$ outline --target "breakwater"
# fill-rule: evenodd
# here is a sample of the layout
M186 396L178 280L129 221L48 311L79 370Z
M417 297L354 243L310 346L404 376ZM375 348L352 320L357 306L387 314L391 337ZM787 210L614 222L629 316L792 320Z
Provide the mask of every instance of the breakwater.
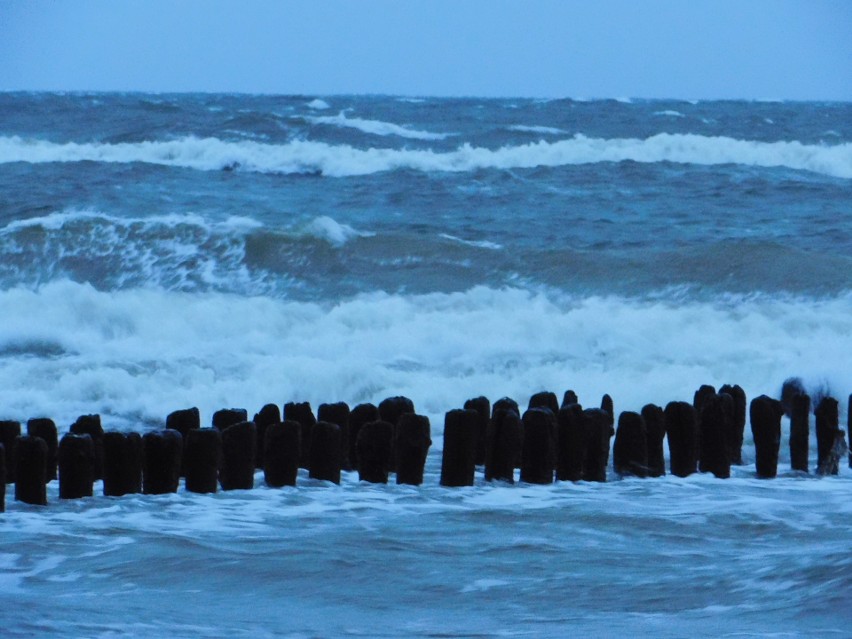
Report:
M49 418L29 419L24 433L20 421L0 421L0 506L5 507L6 486L14 484L14 500L29 504L47 505L47 483L58 479L60 499L90 498L99 479L105 496L174 493L181 489L195 493L254 488L256 470L263 470L263 480L269 487L296 486L300 468L311 478L340 485L342 471L357 471L360 482L421 485L432 441L430 418L417 413L412 399L395 395L375 404L364 403L351 408L344 402L321 404L315 412L308 402L264 405L250 420L246 409L224 408L213 413L210 427L203 427L198 408L176 410L166 416L163 428L142 433L104 430L99 415L81 415L60 438L56 424ZM746 425L751 427L756 478L776 477L782 440L782 417L789 418L790 469L820 475L836 475L847 453L846 434L852 427L852 394L849 400L847 432L839 428L839 400L827 394L811 398L796 378L785 381L778 399L763 394L749 401L739 385L700 386L691 402L673 401L663 407L648 403L639 411L615 411L613 398L604 394L598 406L584 408L572 389L564 392L561 403L553 391L533 393L524 409L510 397L492 402L481 395L444 414L440 485L448 487L473 486L477 467L488 481L536 484L571 481L606 482L609 465L617 476L660 477L668 473L682 478L701 471L722 479L730 477L732 465L742 464ZM816 438L816 466L809 468L811 420Z

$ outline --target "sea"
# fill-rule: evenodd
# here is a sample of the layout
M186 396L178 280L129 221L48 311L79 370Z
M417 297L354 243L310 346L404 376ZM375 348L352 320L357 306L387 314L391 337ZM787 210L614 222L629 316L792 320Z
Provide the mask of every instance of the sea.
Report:
M299 401L364 403L404 394L431 423L432 441L423 486L371 485L344 471L340 486L299 475L296 488L269 489L258 470L254 490L104 498L99 481L92 498L59 501L57 482L50 482L46 508L16 502L11 484L0 523L0 636L17 637L170 638L467 637L852 637L852 474L844 459L837 477L790 471L787 418L783 418L778 478L756 478L752 434L747 425L743 461L725 481L706 474L641 480L609 473L607 483L559 482L547 486L485 482L481 467L471 488L439 486L444 413L479 395L526 402L535 392L575 390L583 407L596 407L607 392L619 413L691 398L700 385L740 384L748 396L778 396L784 379L798 376L811 394L837 397L845 430L852 383L852 103L797 102L119 93L0 93L0 419L54 418L62 434L79 415L99 413L107 430L158 430L170 411L197 406L206 426L217 409ZM811 469L817 454L811 422Z

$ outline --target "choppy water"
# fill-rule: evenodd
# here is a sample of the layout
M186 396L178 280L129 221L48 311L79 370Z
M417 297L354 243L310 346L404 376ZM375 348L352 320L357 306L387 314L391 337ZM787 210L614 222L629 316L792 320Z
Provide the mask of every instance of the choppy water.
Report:
M451 490L438 487L443 413L476 395L511 396L523 404L534 391L574 389L588 406L611 393L618 411L690 397L699 384L740 383L750 397L772 393L792 374L839 397L844 425L852 368L852 105L805 103L428 99L341 96L115 95L0 94L0 418L53 417L64 431L79 414L100 412L106 428L158 428L169 411L197 404L206 423L217 408L295 401L360 403L404 393L432 420L434 444L424 487L371 487L348 475L340 488L300 479L299 488L201 496L185 494L60 502L52 482L47 510L10 502L0 521L0 619L8 636L614 636L847 636L850 623L850 470L825 480L783 472L775 481L756 480L748 427L744 465L727 481L704 478L612 481L605 485L491 486ZM789 469L785 419L781 467Z

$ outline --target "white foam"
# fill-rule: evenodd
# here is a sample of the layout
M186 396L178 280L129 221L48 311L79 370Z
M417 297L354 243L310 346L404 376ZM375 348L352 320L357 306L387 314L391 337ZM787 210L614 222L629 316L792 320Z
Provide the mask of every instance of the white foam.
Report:
M832 145L814 145L793 141L765 142L688 134L663 134L643 139L600 139L576 135L569 139L489 149L465 144L452 151L438 152L427 150L380 148L359 149L351 146L299 140L280 145L267 144L250 141L228 142L217 139L189 137L171 141L111 144L93 143L72 143L58 144L42 140L27 140L17 137L0 137L0 162L140 162L205 170L239 167L243 170L274 173L316 173L336 177L362 175L401 169L428 171L470 171L488 168L503 169L629 161L646 163L667 162L708 165L727 164L787 168L810 171L840 178L852 178L852 143Z
M494 250L498 250L502 249L502 245L493 242L481 240L480 241L466 240L449 234L441 233L440 237L469 246Z
M436 133L412 129L392 123L382 121L347 117L344 111L335 116L317 116L304 118L314 124L323 124L336 126L344 128L352 128L367 133L380 136L396 136L409 139L432 140L443 140L451 134Z
M685 117L683 113L675 110L664 110L660 111L654 112L654 115L664 116L677 117Z
M560 128L535 125L513 125L508 128L513 131L535 133L551 135L560 135L565 134L568 132Z
M330 108L330 105L326 101L317 98L307 103L306 107L316 110L324 110Z
M315 237L325 240L334 246L338 247L342 246L349 240L359 237L373 237L374 233L357 230L348 225L337 222L333 218L326 216L320 216L313 219L305 228L306 232Z
M254 411L267 402L312 401L377 402L390 395L409 395L440 435L444 412L477 395L512 396L523 404L534 391L574 389L586 405L596 405L604 392L613 395L617 410L639 410L645 403L689 399L700 384L740 383L751 398L762 393L777 395L783 380L797 374L808 383L825 379L840 398L852 391L852 294L826 299L725 298L711 302L611 297L568 298L553 292L475 288L463 293L419 295L372 293L328 305L216 293L192 294L149 289L100 292L85 284L57 280L35 291L17 288L1 292L0 352L13 353L9 345L41 339L57 345L59 354L48 358L11 354L0 357L0 419L52 415L62 427L82 413L103 412L107 426L158 423L172 410L197 405L206 424L215 409L238 405Z

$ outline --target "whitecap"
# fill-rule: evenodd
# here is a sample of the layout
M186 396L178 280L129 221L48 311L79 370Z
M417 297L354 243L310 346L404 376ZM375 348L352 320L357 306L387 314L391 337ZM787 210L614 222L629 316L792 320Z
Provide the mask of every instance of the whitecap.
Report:
M347 117L343 111L336 116L317 116L304 118L314 124L322 124L354 129L370 134L382 136L395 136L412 139L431 140L439 140L444 139L452 134L435 133L427 131L410 129L406 127L383 121Z
M679 117L685 117L683 113L675 110L664 110L660 111L654 112L654 115L662 116Z
M852 178L852 142L829 145L786 141L766 142L718 136L661 133L647 138L591 138L578 134L569 139L539 142L491 149L464 144L451 151L441 152L423 149L361 148L310 141L296 140L280 145L246 141L227 142L216 138L182 138L177 140L111 144L97 143L54 143L43 140L26 140L19 137L0 137L0 163L19 162L35 163L88 161L125 163L140 162L205 170L231 168L268 173L318 173L333 177L354 176L401 169L459 172L491 168L503 169L565 166L591 163L631 161L644 163L667 162L706 165L731 164L804 170L840 178ZM398 126L373 122L378 128ZM410 132L416 136L427 132Z
M440 237L456 242L477 248L481 248L493 250L499 250L503 248L502 245L493 242L481 240L466 240L449 234L441 233Z
M306 104L307 107L316 110L322 110L330 108L330 105L326 101L317 98L311 101Z
M328 216L320 216L315 218L305 227L305 231L309 234L313 236L326 241L338 248L342 246L347 242L352 239L360 237L372 237L374 234L370 232L359 231L348 225L340 223Z
M560 128L534 125L513 125L508 128L513 131L535 133L554 135L566 134L568 132Z

